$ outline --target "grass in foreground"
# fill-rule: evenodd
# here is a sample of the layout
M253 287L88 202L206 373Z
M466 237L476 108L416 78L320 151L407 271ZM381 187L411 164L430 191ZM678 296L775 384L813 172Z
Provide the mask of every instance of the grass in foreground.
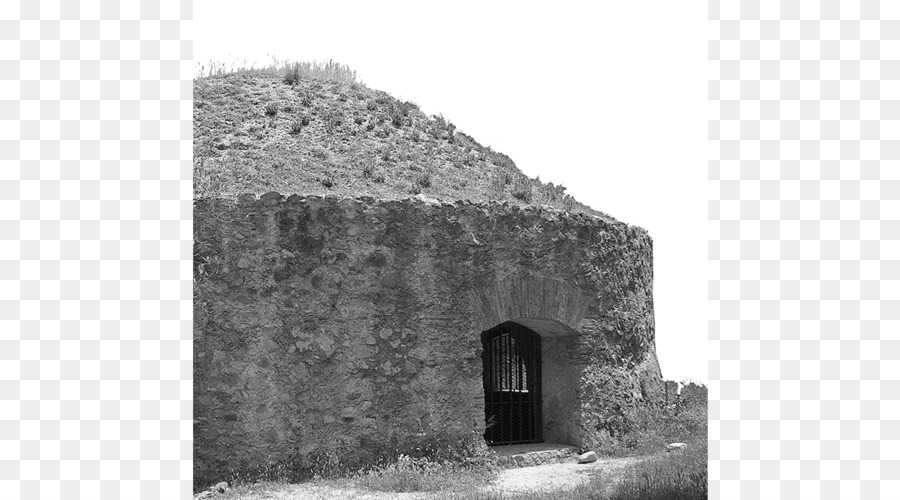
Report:
M415 458L402 454L397 461L386 466L359 474L355 482L360 486L373 491L394 492L432 492L448 490L476 489L488 484L496 474L495 470L489 467L464 467L451 462L436 462L423 458Z
M708 474L707 463L708 453L705 447L688 448L685 452L652 458L632 467L626 474L623 480L609 500L698 500L708 498L708 488L707 484Z
M318 479L297 486L281 482L238 485L223 500L254 500L292 498L292 491L314 491L318 498L354 498L356 494L380 493L389 498L396 493L419 493L416 497L429 500L489 500L512 499L559 500L704 500L708 498L707 399L706 386L694 385L686 388L676 403L667 405L641 416L645 421L633 434L641 436L632 443L638 448L648 447L653 443L670 442L674 437L689 444L683 452L665 453L656 448L654 457L615 469L604 469L593 475L586 483L564 490L513 492L498 491L490 486L499 471L488 461L464 463L443 459L414 458L404 454L397 459L370 469L327 479Z

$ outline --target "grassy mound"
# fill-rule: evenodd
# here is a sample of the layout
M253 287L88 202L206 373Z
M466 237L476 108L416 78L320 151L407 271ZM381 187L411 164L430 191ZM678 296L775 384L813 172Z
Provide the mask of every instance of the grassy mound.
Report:
M384 92L371 89L359 82L354 71L336 63L275 64L266 68L226 68L214 65L201 70L202 75L194 80L194 198L233 197L239 194L275 191L285 194L352 196L370 196L382 199L401 199L420 194L443 201L508 202L521 205L546 205L558 209L612 218L574 200L563 187L526 177L508 156L481 145L442 116L427 116L412 102L401 101Z

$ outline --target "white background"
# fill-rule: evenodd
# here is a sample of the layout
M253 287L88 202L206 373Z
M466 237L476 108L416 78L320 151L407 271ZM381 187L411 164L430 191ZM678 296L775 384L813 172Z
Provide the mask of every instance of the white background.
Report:
M196 62L265 64L273 58L303 61L332 59L350 65L366 85L415 102L428 114L441 114L479 142L511 157L525 174L565 186L576 199L621 220L647 229L654 240L656 339L659 360L665 379L707 381L705 181L706 55L703 3L660 1L614 2L370 2L337 1L308 3L261 1L235 3L199 0L195 3L194 32Z

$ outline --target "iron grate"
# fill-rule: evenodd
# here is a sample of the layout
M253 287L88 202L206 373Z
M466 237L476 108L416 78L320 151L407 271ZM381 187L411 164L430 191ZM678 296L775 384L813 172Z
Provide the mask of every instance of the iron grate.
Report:
M541 387L541 339L537 333L516 323L506 322L482 333L483 352L482 357L484 369L483 380L485 399L485 415L487 426L484 436L489 445L542 442Z

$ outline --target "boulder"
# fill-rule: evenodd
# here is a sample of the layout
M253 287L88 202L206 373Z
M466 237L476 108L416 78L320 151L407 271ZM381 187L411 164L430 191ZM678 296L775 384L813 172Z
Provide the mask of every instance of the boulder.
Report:
M220 482L211 488L212 491L219 493L225 493L229 490L228 483L226 482Z
M596 462L597 458L595 451L589 451L585 453L578 456L578 463L581 464Z

